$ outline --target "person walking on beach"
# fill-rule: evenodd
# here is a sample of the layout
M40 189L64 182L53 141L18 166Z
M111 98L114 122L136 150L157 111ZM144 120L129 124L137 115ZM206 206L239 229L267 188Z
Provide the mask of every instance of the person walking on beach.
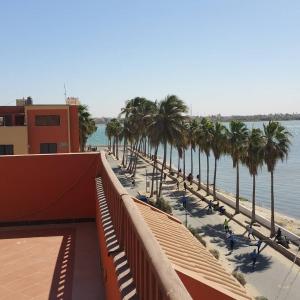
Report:
M177 185L177 189L179 192L179 181L178 179L176 183Z
M229 221L226 217L224 222L223 226L224 224L224 229L226 233L229 231Z
M250 239L251 234L254 239L255 241L256 239L253 233L253 231L252 224L250 224L248 230L248 238L250 241L251 237Z
M252 266L252 271L254 271L255 266L258 254L257 253L255 248L251 254Z

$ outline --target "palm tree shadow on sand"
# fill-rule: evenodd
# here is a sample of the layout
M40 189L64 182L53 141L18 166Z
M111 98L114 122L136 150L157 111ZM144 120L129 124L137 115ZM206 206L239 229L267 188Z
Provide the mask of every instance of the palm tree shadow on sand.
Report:
M224 230L224 228L222 224L218 224L216 225L206 225L199 227L199 232L202 233L206 236L211 237L211 242L221 247L228 247L229 249L229 244L226 239L226 234ZM238 234L236 235L235 236L235 242L234 249L236 249L242 247L249 247L249 243L248 240L243 237L243 234Z
M271 267L272 261L271 257L269 257L265 255L260 253L257 258L257 260L253 271L252 266L252 262L250 252L249 253L239 254L235 255L233 258L229 258L229 261L233 261L236 265L236 269L238 269L245 274L253 272L261 272Z

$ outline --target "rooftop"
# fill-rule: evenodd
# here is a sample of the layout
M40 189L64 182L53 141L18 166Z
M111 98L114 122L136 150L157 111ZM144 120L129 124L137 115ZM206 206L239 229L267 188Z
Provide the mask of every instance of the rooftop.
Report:
M98 250L98 246L95 223L71 223L69 224L8 227L0 228L0 299L84 299L104 299L103 288L101 284L101 276Z

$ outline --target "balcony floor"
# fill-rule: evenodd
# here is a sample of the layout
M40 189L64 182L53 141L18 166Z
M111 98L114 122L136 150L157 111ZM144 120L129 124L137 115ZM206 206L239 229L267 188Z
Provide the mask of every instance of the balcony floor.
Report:
M52 299L69 300L86 299L90 300L97 299L104 299L104 294L98 247L98 242L95 223L74 223L69 224L30 226L6 227L0 228L0 299L16 299L20 300L25 299Z

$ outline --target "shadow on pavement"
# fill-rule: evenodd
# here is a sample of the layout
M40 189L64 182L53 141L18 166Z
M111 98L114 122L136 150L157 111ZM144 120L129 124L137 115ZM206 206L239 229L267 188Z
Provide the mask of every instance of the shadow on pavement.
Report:
M206 236L211 237L211 242L216 244L221 247L230 246L227 244L229 244L226 239L226 234L224 230L224 228L222 224L218 224L216 225L205 225L200 227L201 232ZM247 239L244 238L242 234L240 234L234 235L235 239L234 238L235 242L234 249L237 249L241 247L249 247L249 243Z
M247 274L253 272L252 267L252 262L250 252L248 253L235 255L234 258L228 258L228 260L233 262L237 265L236 269L238 269L242 272ZM255 265L254 271L260 272L270 268L270 267L272 263L271 257L268 257L262 254L259 254Z

